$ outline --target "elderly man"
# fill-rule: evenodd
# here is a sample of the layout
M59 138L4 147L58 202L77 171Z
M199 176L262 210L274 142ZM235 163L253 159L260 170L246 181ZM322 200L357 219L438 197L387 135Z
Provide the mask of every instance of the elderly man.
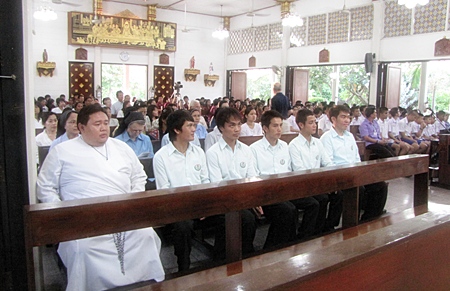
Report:
M39 174L37 184L37 197L42 202L52 202L130 193L144 191L146 176L142 166L133 151L123 142L109 138L109 118L99 104L83 107L79 113L77 121L81 136L58 145L48 154ZM159 281L164 280L164 270L159 256L160 250L160 239L151 227L135 230L64 242L60 243L58 252L67 269L68 281L67 290L102 290L153 279Z
M290 104L289 100L281 91L281 84L276 82L273 86L273 91L274 95L271 101L271 109L277 111L282 114L283 118L286 119L288 118L288 112L290 108Z
M113 104L111 108L111 114L112 112L113 117L116 117L119 111L123 108L124 96L122 91L117 91L116 93L116 97L118 101Z

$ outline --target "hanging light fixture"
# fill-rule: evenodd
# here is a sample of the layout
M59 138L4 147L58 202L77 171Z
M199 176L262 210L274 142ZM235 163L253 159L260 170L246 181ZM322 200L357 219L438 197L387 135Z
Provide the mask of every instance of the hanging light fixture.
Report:
M411 9L419 5L423 6L429 3L429 0L398 0L398 4L400 5L404 5L408 8Z
M292 27L303 26L304 23L302 18L294 11L294 8L293 3L291 7L291 3L286 1L281 4L282 25Z
M41 6L40 8L33 13L33 17L38 20L45 21L50 21L55 20L57 19L57 15L56 12L52 11L54 10L48 6Z
M215 38L222 40L229 37L229 30L227 29L227 25L225 25L225 20L227 19L223 17L222 14L223 5L221 5L221 18L223 22L221 24L219 28L212 33L212 36Z

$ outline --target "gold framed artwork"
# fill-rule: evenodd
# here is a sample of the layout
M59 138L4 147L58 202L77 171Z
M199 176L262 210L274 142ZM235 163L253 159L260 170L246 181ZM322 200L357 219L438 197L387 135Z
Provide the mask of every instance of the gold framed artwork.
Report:
M73 12L68 12L68 43L72 45L90 45L118 47L125 47L142 48L155 50L172 52L176 51L176 37L177 25L174 23L151 21L140 19L101 15L98 20L93 23L94 15L89 13Z

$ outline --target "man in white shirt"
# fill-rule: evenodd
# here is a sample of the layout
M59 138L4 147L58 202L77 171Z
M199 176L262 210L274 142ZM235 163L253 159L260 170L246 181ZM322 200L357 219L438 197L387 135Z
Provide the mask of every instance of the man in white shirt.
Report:
M219 140L206 152L207 162L211 182L218 182L224 180L242 179L257 176L254 166L253 155L251 149L246 145L238 141L240 134L242 122L240 113L234 108L226 107L220 109L216 115L216 121L217 127L222 134ZM256 224L255 217L250 210L241 210L242 224L242 246L243 254L247 254L254 251L253 241L256 233ZM224 238L217 241L215 247L216 251L225 248L225 242Z
M326 152L335 165L345 165L361 162L356 142L352 134L347 131L347 128L350 122L350 110L345 106L339 105L330 110L330 118L333 125L332 129L321 137L321 140ZM368 220L382 215L387 196L387 184L384 182L380 182L360 187L360 209L364 209L364 213L360 220ZM343 190L345 196L346 190Z
M296 117L298 112L300 109L300 107L298 106L294 106L292 110L292 115L287 119L289 123L290 127L290 132L300 133L300 130L296 121Z
M210 183L209 174L206 162L206 157L204 152L200 147L194 146L190 143L193 141L196 128L194 121L188 111L184 110L177 110L168 116L167 121L167 129L170 141L167 145L162 147L155 155L153 161L153 166L157 189L162 189L193 185ZM177 256L178 270L181 271L188 270L190 265L191 241L191 235L193 231L194 220L188 220L171 224L175 255Z
M407 143L412 147L411 154L414 153L421 153L426 152L427 148L426 144L421 145L419 142L414 139L413 135L417 124L415 121L418 117L419 116L417 111L413 110L407 114L407 116L398 122L400 135L401 136L401 140ZM421 135L421 130L420 133Z
M115 139L109 138L109 118L99 104L84 107L80 110L77 121L81 136L55 146L49 153L39 173L37 184L37 197L42 202L52 202L130 193L144 191L146 182L146 175L141 164L132 149L122 142ZM160 240L152 227L134 230L59 243L58 253L67 269L68 283L66 290L104 290L153 279L159 281L164 280L164 270L160 260Z
M281 114L274 110L270 110L263 113L261 117L261 123L264 133L264 137L258 141L254 142L250 147L253 153L256 170L258 175L267 175L283 173L292 171L291 166L288 145L283 141L279 139L282 133L282 128L283 118ZM296 234L296 221L297 217L296 208L291 202L287 201L262 207L265 215L271 223L265 244L265 248L290 241L294 239Z
M362 114L360 107L353 107L351 110L351 111L353 118L350 124L351 125L361 125L365 118Z
M324 148L320 140L312 136L316 131L315 115L309 110L305 109L299 111L296 117L296 121L300 129L300 134L290 142L289 147L293 170L296 171L312 169L334 165L325 152ZM335 224L339 224L339 220L342 212L342 193L338 192L337 194L333 193L328 195L324 194L292 201L296 207L300 209L304 206L305 210L302 222L302 226L299 230L299 236L307 237L314 234L318 234L324 231L326 232L333 229ZM327 208L330 200L329 214L327 219Z
M401 150L398 155L405 155L413 152L412 146L402 141L401 138L399 130L399 112L397 107L393 107L388 113L392 116L391 117L388 121L388 134L389 138L393 140L393 142L400 145Z
M123 105L124 97L123 92L119 90L119 91L116 92L116 97L118 101L114 103L111 107L111 113L113 117L116 117L119 112L119 111L123 109Z

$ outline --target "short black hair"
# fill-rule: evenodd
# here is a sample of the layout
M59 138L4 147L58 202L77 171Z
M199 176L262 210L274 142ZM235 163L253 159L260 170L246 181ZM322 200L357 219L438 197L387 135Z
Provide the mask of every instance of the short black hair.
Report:
M116 97L118 97L119 93L124 93L120 90L116 92Z
M332 117L335 117L337 119L340 113L341 112L350 113L350 109L347 107L343 105L338 105L330 109L329 114L329 119L332 123Z
M45 124L48 119L51 115L54 115L57 119L58 121L58 117L56 113L49 111L51 112L46 112L46 114L43 114L42 120L42 124L44 125L45 128Z
M234 117L242 122L241 116L239 112L236 108L230 107L222 107L215 117L217 127L221 133L221 130L220 128L224 126L226 122L229 122L230 118Z
M378 113L384 113L389 111L387 107L381 106L383 107L380 107L378 111L380 112Z
M106 101L111 100L111 98L110 97L107 97L103 98L102 104L103 103L104 105Z
M229 102L227 100L223 100L219 102L219 108L222 108L222 105L226 103L228 104Z
M392 108L389 112L392 117L393 117L399 113L399 111L397 107L393 107L395 108Z
M88 121L89 121L90 115L94 114L98 112L102 112L108 117L107 113L101 105L100 105L96 103L91 105L85 106L79 111L77 119L77 125L81 124L83 125L87 125Z
M167 118L166 124L167 126L167 133L168 131L170 141L175 141L178 134L174 131L177 130L181 131L183 126L186 121L189 121L194 122L194 120L192 116L189 111L182 109L181 110L177 110L170 114Z
M375 107L372 107L370 106L365 109L365 113L366 117L370 116L371 115L375 112Z
M279 118L282 120L283 120L283 116L278 111L274 110L268 110L263 113L261 117L261 124L262 128L264 126L269 127L272 119L275 118Z
M307 109L302 109L297 112L296 120L295 118L297 124L302 123L302 124L306 124L306 123L308 116L314 116L313 112L311 110Z

